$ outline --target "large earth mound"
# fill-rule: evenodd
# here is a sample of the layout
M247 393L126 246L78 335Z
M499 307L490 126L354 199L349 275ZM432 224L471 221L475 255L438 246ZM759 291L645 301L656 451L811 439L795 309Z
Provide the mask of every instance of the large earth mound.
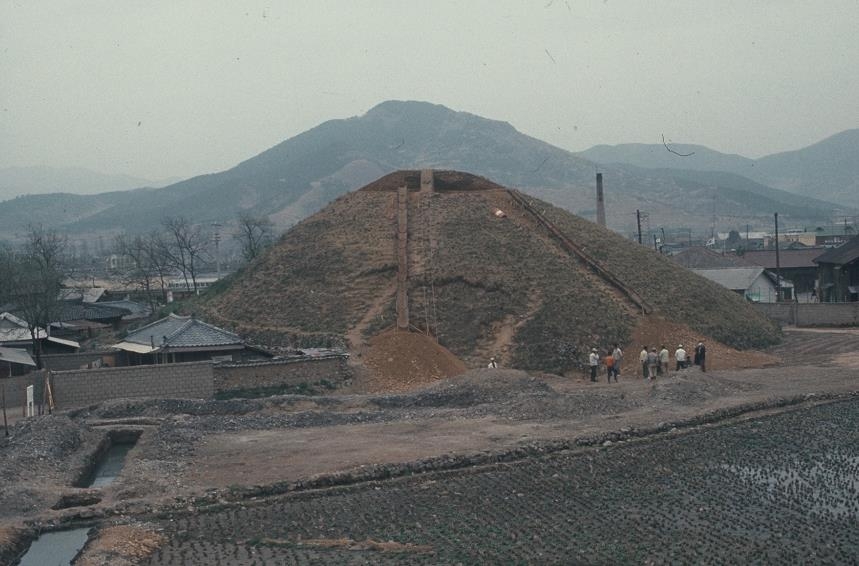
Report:
M407 273L402 284L407 290L410 329L430 335L470 366L483 366L490 355L499 357L503 366L557 372L581 368L591 347L631 343L633 332L652 317L691 329L690 333L742 349L768 346L779 339L779 329L737 295L681 267L652 250L565 211L482 178L459 172L434 171L433 187L421 186L421 171L399 171L344 196L288 231L278 243L238 274L203 305L210 317L268 342L274 333L298 345L342 343L360 353L370 338L395 325L397 318L398 262L398 187L407 187Z

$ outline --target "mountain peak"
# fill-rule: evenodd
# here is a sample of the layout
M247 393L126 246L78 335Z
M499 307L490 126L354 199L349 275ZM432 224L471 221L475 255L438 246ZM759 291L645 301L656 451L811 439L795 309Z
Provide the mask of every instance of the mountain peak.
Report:
M394 115L401 116L419 114L435 115L438 116L455 114L456 112L442 105L424 101L406 100L390 100L379 103L368 111L365 116L370 117L385 115Z

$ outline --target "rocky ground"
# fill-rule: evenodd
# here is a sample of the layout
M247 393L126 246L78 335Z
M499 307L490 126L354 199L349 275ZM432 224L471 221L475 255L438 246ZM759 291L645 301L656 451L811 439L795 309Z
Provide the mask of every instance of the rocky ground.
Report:
M820 403L849 399L859 391L858 333L791 331L783 345L767 354L781 363L769 368L678 372L650 384L623 373L618 385L507 370L476 370L414 390L397 393L338 393L322 397L286 396L254 400L206 401L174 400L115 401L91 408L16 423L0 445L0 562L20 551L37 530L75 523L96 526L81 563L285 563L447 563L501 560L505 555L527 561L563 561L565 555L596 562L643 558L642 549L668 531L703 533L702 522L714 513L723 518L746 497L766 495L758 447L773 448L758 437L757 418L786 446L802 446L804 451L775 453L783 474L802 473L801 480L784 480L791 505L799 506L826 472L807 467L822 450L853 478L859 455L811 442L817 435L858 445L849 421L857 402L816 407ZM110 430L134 430L142 433L116 483L98 490L77 487ZM815 549L825 542L824 530L857 521L854 507L839 508L813 524L795 514L765 531L773 538L795 530ZM701 543L718 546L744 539L772 514L784 514L783 501L765 499L736 534L717 534ZM670 507L699 493L701 511L672 522ZM823 561L836 562L857 543L848 536L828 546ZM658 562L696 560L697 555L670 546L652 557ZM696 449L709 463L724 444L732 448L723 468L698 467ZM738 418L737 433L724 438L709 425ZM665 497L656 509L634 498L654 492ZM573 528L588 534L575 541L561 535ZM736 487L722 502L709 499L729 486ZM621 535L636 524L639 539L629 541ZM630 497L609 496L612 484ZM757 539L763 551L775 538ZM751 561L767 558L748 550ZM128 541L121 549L109 540Z

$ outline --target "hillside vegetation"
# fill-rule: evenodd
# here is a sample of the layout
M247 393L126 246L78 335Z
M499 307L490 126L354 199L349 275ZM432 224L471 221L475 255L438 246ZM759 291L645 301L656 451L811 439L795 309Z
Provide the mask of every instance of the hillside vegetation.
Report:
M482 364L489 355L500 356L507 366L557 372L581 367L591 347L627 342L644 315L619 289L564 249L507 190L485 180L458 173L436 172L436 193L409 192L409 268L408 291L412 327L437 337L441 344L472 365ZM304 344L340 342L355 348L365 339L394 324L397 269L396 244L396 185L413 183L418 172L395 174L341 198L287 232L278 244L236 276L229 287L203 304L210 317L245 331L284 337ZM649 249L546 203L530 199L562 232L655 308L655 313L737 348L763 347L779 340L779 329L738 296L690 272Z

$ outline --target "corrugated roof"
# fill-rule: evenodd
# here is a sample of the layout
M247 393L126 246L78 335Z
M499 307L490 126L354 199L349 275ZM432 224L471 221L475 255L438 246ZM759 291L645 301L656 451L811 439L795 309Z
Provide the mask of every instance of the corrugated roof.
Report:
M72 340L59 338L52 336L48 336L47 339L50 342L52 342L66 346L78 349L80 348L80 344L77 342Z
M158 348L154 348L149 345L145 345L124 341L113 345L112 347L117 349L141 354L147 354L152 352L157 351Z
M779 251L779 264L781 268L816 268L815 259L825 253L828 249L818 247L816 248L786 249ZM750 250L743 253L742 259L748 263L770 269L776 269L776 255L775 250Z
M731 290L746 290L750 288L752 284L761 274L765 270L761 267L756 266L754 267L744 267L709 269L693 269L694 272Z
M192 317L187 317L171 314L165 318L147 325L127 336L125 342L149 346L153 345L158 349L166 347L173 350L185 348L236 346L244 345L241 338L236 334L209 324Z
M29 353L24 349L10 348L0 347L0 361L11 363L36 367L37 364L35 363Z
M824 263L839 265L844 265L859 259L859 235L851 239L839 247L830 249L823 254L817 257L814 261L819 264Z

